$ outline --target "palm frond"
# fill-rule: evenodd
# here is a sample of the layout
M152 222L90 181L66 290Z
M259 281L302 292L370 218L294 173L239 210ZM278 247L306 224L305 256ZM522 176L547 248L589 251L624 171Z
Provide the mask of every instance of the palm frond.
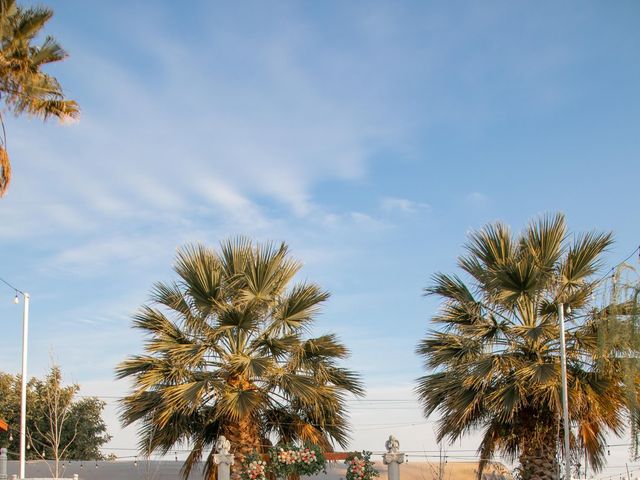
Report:
M312 377L307 375L287 372L282 372L278 379L278 387L286 397L293 399L308 407L317 407L321 403L320 392Z
M19 8L16 15L15 36L22 39L29 40L33 39L44 26L53 16L53 12L51 9L44 7L35 7L24 9Z
M461 304L475 304L476 302L472 294L462 280L457 276L451 276L437 272L431 279L432 285L424 289L425 294L430 295L438 295L448 300L455 301Z
M32 62L34 66L39 67L45 64L61 61L68 56L67 52L62 47L52 36L47 36L41 46L36 49L32 57Z
M433 332L430 336L420 341L417 348L416 353L425 357L425 365L429 368L435 368L441 366L450 366L450 367L476 359L483 351L483 343L477 339L471 338L465 335L460 335L451 333Z
M275 309L273 328L281 329L282 333L289 333L305 327L307 323L311 322L315 314L319 311L321 304L328 300L329 296L328 292L321 290L319 286L312 284L303 283L297 285L287 294L279 299L278 304Z
M489 270L501 268L505 262L512 258L514 251L514 245L510 230L505 224L498 222L497 223L488 225L481 230L476 232L472 232L469 236L469 240L465 246L469 253L480 261L484 268Z
M272 244L261 244L251 248L249 260L245 265L244 279L245 283L240 298L245 302L262 301L270 302L283 293L283 289L292 279L301 267L300 262L287 258L288 252L287 245L283 243L277 248Z
M586 282L588 278L596 273L602 265L601 255L612 245L613 239L611 234L591 232L583 235L579 235L569 249L565 258L560 268L561 281L564 288L570 292L574 289L581 286Z
M215 252L203 245L188 245L178 250L174 271L181 277L187 296L193 300L195 306L201 315L209 315L219 303L224 301L223 294L221 265Z
M240 375L246 378L253 379L260 379L269 376L269 372L273 370L275 365L272 357L266 357L252 356L244 354L233 354L226 357L226 360L228 365L227 369L235 375Z
M219 411L219 418L227 417L234 421L238 421L243 418L250 418L254 417L260 407L265 401L265 397L262 391L255 389L244 389L238 387L234 388L226 388L217 399L217 407Z
M563 243L566 238L566 222L563 214L558 213L552 216L544 216L530 223L523 237L523 242L532 257L535 258L537 266L542 270L547 272L551 272L559 260L563 252Z

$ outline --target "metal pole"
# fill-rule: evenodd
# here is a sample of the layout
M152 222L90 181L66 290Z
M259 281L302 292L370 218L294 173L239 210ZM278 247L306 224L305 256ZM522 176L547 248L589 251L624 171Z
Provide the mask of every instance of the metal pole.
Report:
M564 303L558 303L558 316L560 331L561 375L562 373L562 397L563 415L564 437L565 476L565 480L571 480L570 442L569 441L570 435L569 424L568 401L567 373L566 364L565 326L564 325Z
M23 317L23 332L22 351L21 404L20 429L20 455L19 478L25 479L26 457L26 408L27 386L27 362L28 340L29 301L30 299L29 293L23 293L24 298Z

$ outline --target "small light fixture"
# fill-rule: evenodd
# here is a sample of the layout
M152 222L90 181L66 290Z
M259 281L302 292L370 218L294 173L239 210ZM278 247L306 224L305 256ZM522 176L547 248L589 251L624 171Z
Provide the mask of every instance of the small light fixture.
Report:
M11 431L9 434L9 442L13 442L13 437Z
M568 315L571 314L572 310L570 306L571 305L567 305L566 312Z
M17 293L16 293L13 301L15 305L16 304L19 304L19 298Z

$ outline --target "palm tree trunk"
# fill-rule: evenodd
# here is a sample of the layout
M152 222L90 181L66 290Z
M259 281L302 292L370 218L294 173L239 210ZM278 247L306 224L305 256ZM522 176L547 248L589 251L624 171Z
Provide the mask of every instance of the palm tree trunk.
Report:
M260 435L259 436L258 422L250 418L243 418L236 422L229 422L224 429L223 435L231 442L231 451L235 454L234 463L231 468L231 476L232 480L240 480L240 474L241 464L245 456L255 451L261 452Z
M519 461L520 459L521 480L557 480L558 471L557 450L557 430L552 427L538 424L529 432L535 432L521 440Z

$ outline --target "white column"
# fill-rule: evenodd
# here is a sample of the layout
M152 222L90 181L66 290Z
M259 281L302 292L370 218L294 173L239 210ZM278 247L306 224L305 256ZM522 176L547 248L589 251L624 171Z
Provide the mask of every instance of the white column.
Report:
M565 470L564 475L566 480L571 480L570 441L569 443L570 435L568 404L568 391L567 380L566 357L566 352L564 310L564 303L559 303L557 308L560 332L561 373L562 383L562 398L563 416L564 438L564 448Z
M388 466L388 480L400 480L400 472L399 468L400 464L404 462L406 454L399 452L399 442L395 436L391 435L387 441L386 440L385 446L387 450L387 453L383 454L383 463Z
M234 454L229 453L231 446L230 442L223 436L221 436L216 440L215 448L218 453L214 454L214 461L217 466L218 464L217 480L230 480L230 468L234 461Z
M1 448L0 451L0 480L6 480L7 478L7 449L5 448Z
M27 379L27 362L28 340L29 301L30 297L28 293L23 293L24 298L23 315L23 330L22 353L21 404L20 429L20 457L19 478L24 480L26 465L26 401Z

